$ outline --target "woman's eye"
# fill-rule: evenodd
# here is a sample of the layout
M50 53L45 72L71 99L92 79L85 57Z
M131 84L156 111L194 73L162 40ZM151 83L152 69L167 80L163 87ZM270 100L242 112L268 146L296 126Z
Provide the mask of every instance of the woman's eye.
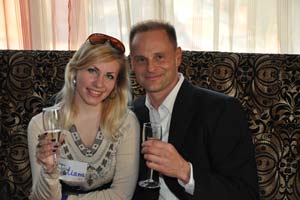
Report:
M107 74L106 77L111 80L115 79L113 78L115 77L111 74Z
M89 68L86 70L90 73L97 73L97 70L94 68Z

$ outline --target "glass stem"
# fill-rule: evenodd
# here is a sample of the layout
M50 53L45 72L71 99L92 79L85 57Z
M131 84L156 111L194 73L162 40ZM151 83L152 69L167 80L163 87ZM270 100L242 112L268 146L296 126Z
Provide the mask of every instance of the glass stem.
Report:
M150 169L150 180L153 181L153 169Z
M55 166L57 163L57 157L56 153L53 153L53 159Z

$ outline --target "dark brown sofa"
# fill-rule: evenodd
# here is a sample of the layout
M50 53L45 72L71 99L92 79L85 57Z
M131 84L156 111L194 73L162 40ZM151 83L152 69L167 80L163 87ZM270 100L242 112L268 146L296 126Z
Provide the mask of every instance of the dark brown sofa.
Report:
M248 114L250 128L255 146L257 166L259 177L260 195L262 200L293 200L300 199L300 55L261 54L216 52L184 51L182 64L180 70L194 84L233 96L240 100ZM0 128L0 199L26 199L31 187L31 176L27 145L27 125L32 116L41 111L42 107L52 104L52 96L62 87L64 79L64 68L74 51L35 51L13 50L0 50L0 113L1 117ZM134 98L145 93L135 81L134 75L131 75L131 85Z

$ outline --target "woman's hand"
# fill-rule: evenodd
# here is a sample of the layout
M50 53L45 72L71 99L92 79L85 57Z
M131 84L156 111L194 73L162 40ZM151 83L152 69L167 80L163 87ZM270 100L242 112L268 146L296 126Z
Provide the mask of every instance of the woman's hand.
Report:
M59 148L64 139L64 135L62 134L58 143L53 139L51 139L50 134L46 133L39 135L38 140L38 142L36 150L36 155L37 163L39 163L47 173L50 173L54 170L58 163L59 159Z

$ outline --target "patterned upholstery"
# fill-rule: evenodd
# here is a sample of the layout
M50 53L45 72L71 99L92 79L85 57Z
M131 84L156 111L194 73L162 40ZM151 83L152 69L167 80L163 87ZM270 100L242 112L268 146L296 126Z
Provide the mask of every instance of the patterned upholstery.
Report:
M225 93L240 100L248 114L249 124L255 146L257 166L259 177L260 195L262 200L300 200L300 55L259 54L241 53L184 51L182 64L179 69L191 82L199 86ZM51 97L63 86L64 70L66 64L74 52L70 51L35 51L13 50L0 50L0 114L1 118L0 127L0 199L26 199L31 187L31 176L27 145L27 125L32 116L41 111L42 107L52 104ZM134 98L144 94L144 90L137 84L133 74L131 74L131 85Z

